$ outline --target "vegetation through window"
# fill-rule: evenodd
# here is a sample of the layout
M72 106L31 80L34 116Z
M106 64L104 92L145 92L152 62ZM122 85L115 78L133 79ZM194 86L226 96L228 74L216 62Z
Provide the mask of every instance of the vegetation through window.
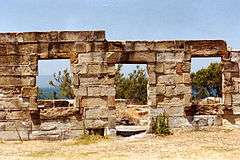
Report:
M130 104L147 104L147 86L148 80L147 76L146 65L140 64L141 65L131 64L119 64L115 66L117 69L115 78L116 90L116 99L127 99Z
M191 74L192 82L192 92L193 100L203 99L207 97L221 97L222 95L222 75L221 58L219 57L211 57L209 58L192 58Z
M38 95L38 99L73 99L74 95L71 86L71 78L72 76L70 70L70 60L39 60L38 63L38 71L39 73L37 77Z

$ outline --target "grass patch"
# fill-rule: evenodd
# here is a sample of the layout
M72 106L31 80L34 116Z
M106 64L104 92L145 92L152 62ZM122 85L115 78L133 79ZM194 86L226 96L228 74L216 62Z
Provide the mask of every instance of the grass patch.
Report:
M163 113L157 116L155 121L153 125L153 132L154 134L162 136L170 135L173 133L170 130L168 123L168 115L167 117L166 113Z
M110 138L106 136L94 135L84 135L84 136L74 139L71 141L66 143L65 146L78 145L87 145L99 142L104 140L108 140Z

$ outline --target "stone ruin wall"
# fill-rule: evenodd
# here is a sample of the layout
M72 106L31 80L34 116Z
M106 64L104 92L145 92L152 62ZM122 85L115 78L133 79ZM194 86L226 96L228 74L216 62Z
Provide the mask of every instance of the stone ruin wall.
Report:
M148 102L151 118L165 111L169 116L169 123L171 127L179 127L189 125L189 120L188 116L185 112L185 108L192 106L191 97L192 90L190 73L191 67L191 57L222 57L223 71L223 103L220 108L228 115L232 115L239 114L240 93L239 89L239 69L240 53L227 51L227 46L225 42L221 40L175 41L106 41L104 31L68 31L56 32L52 32L0 33L0 138L9 140L18 139L20 134L21 138L26 140L37 139L57 139L72 138L83 134L83 129L110 128L114 128L116 116L115 95L115 64L134 63L138 63L147 64L148 78ZM71 63L72 81L72 86L75 94L74 105L69 107L60 107L40 109L37 103L37 96L36 77L38 73L38 61L44 59L70 59Z

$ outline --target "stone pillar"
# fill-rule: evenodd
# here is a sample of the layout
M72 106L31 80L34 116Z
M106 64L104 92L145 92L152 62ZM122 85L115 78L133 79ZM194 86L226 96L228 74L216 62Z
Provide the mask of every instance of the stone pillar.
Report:
M0 90L1 92L0 99L1 104L0 109L20 109L32 107L36 108L37 90L36 86L37 64L37 44L28 44L11 42L7 42L4 44L0 44L1 46L0 52L1 56L0 63Z
M87 52L77 53L78 57L76 62L71 64L73 75L73 80L75 99L75 106L80 108L84 112L83 114L85 121L86 128L103 128L107 127L114 128L115 122L114 124L115 114L115 89L114 84L115 68L115 64L107 64L106 60L105 43L103 42L97 42L91 45L94 45L94 47L91 51ZM81 45L77 43L76 44L76 48L80 48L77 45ZM86 47L89 44L85 44Z
M191 57L190 53L183 50L174 50L172 51L166 51L158 52L156 56L157 58L155 67L156 81L156 87L151 87L149 93L155 92L156 98L156 103L155 108L152 108L152 117L156 116L164 112L169 116L169 123L170 127L178 127L183 126L189 124L185 116L184 108L191 105L191 80L190 76L191 62L190 64Z
M239 70L240 56L239 52L229 52L230 54L228 58L223 57L223 98L224 104L226 108L232 110L232 114L236 115L239 114L240 114L240 95L239 84L240 86Z

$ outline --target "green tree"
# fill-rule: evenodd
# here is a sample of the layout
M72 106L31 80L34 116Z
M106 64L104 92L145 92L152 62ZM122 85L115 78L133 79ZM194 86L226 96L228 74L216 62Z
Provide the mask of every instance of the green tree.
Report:
M128 99L131 100L131 103L138 104L146 104L147 102L147 83L148 83L146 74L144 69L143 69L138 66L137 67L133 72L128 74L129 75L125 77L121 72L122 65L118 65L115 78L116 88L116 98L124 99Z
M74 98L73 89L72 91L71 84L71 78L70 74L66 68L65 70L61 71L59 71L57 75L56 73L53 74L54 80L49 81L49 85L50 85L58 89L59 87L60 92L60 94L59 92L60 97L65 97L69 99L70 99ZM55 92L54 94L54 98L57 98L57 94Z
M201 99L210 96L214 96L214 97L218 96L219 97L221 96L222 86L222 68L220 63L211 63L208 67L200 70L195 73L191 73L192 82L193 92L193 98L196 99Z

